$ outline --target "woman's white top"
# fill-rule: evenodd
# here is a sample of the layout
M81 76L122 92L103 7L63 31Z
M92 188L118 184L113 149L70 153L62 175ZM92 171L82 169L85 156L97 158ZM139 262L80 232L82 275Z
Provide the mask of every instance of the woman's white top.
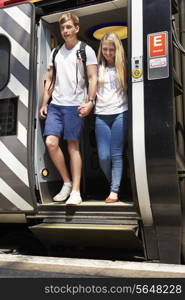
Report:
M117 74L115 67L108 67L105 69L104 76L104 83L98 83L97 100L96 98L95 114L108 115L116 114L121 113L127 110L128 110L128 101L127 94L121 86L118 79ZM98 73L99 75L102 70L102 65L100 65L98 69Z
M65 44L60 48L55 58L56 74L56 80L54 89L52 95L52 99L51 103L57 105L72 106L79 105L85 101L86 91L85 81L84 68L83 63L78 59L76 54L80 47L80 40L72 49L68 50L65 46ZM90 46L86 45L85 49L86 55L86 65L92 65L97 64L96 56L94 50ZM53 66L52 60L54 49L51 53L48 67Z

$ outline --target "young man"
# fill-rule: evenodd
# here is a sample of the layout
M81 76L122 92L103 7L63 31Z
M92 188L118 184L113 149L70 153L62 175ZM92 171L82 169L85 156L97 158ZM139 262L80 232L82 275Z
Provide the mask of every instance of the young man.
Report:
M64 40L64 44L59 50L55 58L55 62L56 72L55 81L53 82L54 69L52 60L54 49L50 57L49 68L43 94L42 105L40 109L40 114L41 118L46 118L44 133L46 137L46 145L52 160L59 172L64 184L61 190L53 199L55 201L64 201L68 198L66 204L76 205L82 202L80 191L80 184L82 163L79 148L79 143L84 121L83 117L87 115L91 111L96 94L97 76L97 61L95 53L93 49L87 45L85 49L86 53L86 58L87 74L89 86L86 94L83 62L77 57L77 52L80 48L80 42L77 37L79 30L79 18L75 15L71 13L65 13L60 17L59 22L61 35ZM67 169L63 152L59 146L59 142L61 135L67 142L67 146L70 158L70 165L72 180ZM48 104L51 97L50 105Z

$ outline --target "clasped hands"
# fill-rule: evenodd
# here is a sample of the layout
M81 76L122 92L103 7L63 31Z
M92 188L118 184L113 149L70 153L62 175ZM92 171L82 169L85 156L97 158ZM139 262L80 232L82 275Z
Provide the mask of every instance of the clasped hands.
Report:
M89 102L83 103L78 107L79 116L82 117L84 117L88 115L91 111L94 105L93 104L90 100Z

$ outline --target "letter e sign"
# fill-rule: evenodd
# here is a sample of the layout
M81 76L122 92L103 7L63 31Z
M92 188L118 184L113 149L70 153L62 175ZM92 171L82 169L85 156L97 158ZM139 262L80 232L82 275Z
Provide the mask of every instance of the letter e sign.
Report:
M166 56L167 54L167 32L160 32L162 33L158 33L150 34L149 37L149 57L157 57Z

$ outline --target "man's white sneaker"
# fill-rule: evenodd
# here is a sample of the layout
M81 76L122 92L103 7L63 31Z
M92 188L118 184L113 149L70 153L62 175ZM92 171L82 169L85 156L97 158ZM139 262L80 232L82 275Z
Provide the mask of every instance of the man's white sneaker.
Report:
M77 205L81 203L82 201L82 199L80 193L75 191L72 191L69 198L66 203L66 205Z
M70 194L72 189L72 185L68 184L64 184L61 190L58 194L53 197L53 199L55 202L59 202L64 201L67 199Z

